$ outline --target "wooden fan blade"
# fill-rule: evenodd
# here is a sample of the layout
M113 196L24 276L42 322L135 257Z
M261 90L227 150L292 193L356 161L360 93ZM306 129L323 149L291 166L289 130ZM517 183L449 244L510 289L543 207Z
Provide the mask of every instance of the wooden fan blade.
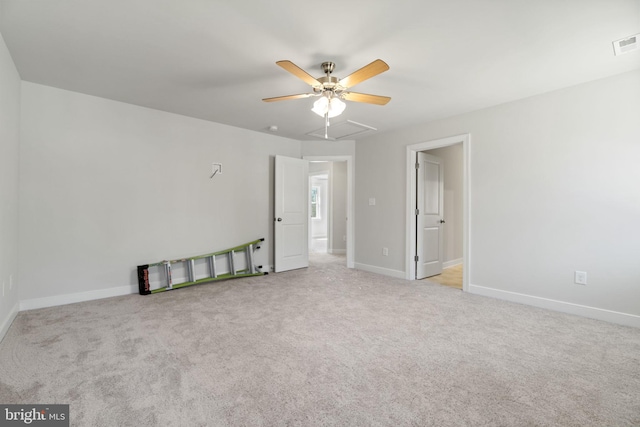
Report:
M286 60L278 61L277 60L276 64L305 82L306 83L312 86L322 85L318 80L296 65L290 61Z
M384 105L388 103L391 99L390 97L374 95L359 93L350 92L342 93L342 97L346 100L350 101L367 103L379 105Z
M263 99L264 102L271 102L285 100L295 99L306 98L314 95L312 94L307 93L305 94L300 94L283 96L268 98Z
M348 88L388 70L389 66L383 61L378 59L354 72L348 76L340 80L338 84L344 88Z

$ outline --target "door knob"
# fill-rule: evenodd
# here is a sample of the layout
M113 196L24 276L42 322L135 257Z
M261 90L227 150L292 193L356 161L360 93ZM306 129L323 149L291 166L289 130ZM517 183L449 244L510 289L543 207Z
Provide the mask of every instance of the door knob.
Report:
M280 222L282 221L282 218L277 218L277 221Z
M445 220L441 219L439 222L442 224L446 223L445 222Z

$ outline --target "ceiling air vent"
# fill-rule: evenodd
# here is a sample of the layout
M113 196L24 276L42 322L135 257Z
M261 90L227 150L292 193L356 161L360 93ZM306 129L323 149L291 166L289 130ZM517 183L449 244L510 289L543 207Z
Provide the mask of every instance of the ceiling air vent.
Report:
M614 52L616 56L638 49L638 39L640 39L640 34L636 34L613 42Z

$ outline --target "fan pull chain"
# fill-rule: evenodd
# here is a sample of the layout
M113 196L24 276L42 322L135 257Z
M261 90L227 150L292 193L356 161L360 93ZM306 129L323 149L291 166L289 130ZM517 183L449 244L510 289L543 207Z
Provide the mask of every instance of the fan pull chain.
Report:
M325 139L328 139L328 134L329 120L328 113L329 112L325 113Z

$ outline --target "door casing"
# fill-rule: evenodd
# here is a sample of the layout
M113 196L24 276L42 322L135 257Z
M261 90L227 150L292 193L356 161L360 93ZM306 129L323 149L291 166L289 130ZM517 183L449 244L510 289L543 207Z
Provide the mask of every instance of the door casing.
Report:
M470 217L471 213L470 198L470 147L471 137L469 133L445 138L437 139L410 145L406 149L406 222L405 245L406 249L405 276L406 280L415 280L415 267L416 245L415 239L417 226L415 213L416 199L416 176L415 161L417 152L439 148L462 143L463 147L463 256L463 291L468 291L471 277L470 263L472 255L470 249Z

